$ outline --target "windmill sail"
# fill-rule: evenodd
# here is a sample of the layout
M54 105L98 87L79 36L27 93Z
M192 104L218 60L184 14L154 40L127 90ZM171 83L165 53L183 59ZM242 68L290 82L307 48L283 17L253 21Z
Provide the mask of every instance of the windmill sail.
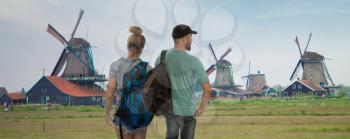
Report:
M301 62L303 61L299 60L294 70L293 71L292 76L291 74L290 80L293 80L296 76L296 75L298 72L300 68L300 65L303 63Z
M218 60L214 51L212 47L211 43L209 43L209 48L214 57L217 63Z
M48 30L46 31L58 40L64 45L68 44L67 40L55 29L49 24L47 29Z
M311 31L309 37L307 44L305 48L304 53L305 54L309 45L312 35Z
M250 75L251 61L249 59L249 66L248 71L248 75L246 76L247 78L246 87L246 91L249 85Z
M330 81L332 85L332 86L336 86L335 85L330 75L326 65L325 61L322 61L324 67L326 72L327 77Z
M215 65L211 65L206 71L209 76L212 72L214 72L216 68L215 69Z
M75 26L71 35L71 38L73 38L77 29L77 27L78 27L84 12L84 10L80 9L80 10L77 22Z
M301 58L303 55L301 51L300 44L298 40L298 37L296 35L295 41L298 47Z
M61 54L59 59L56 65L55 66L55 67L52 73L51 72L51 76L57 76L63 67L66 61L67 61L68 51L69 50L64 49Z
M228 48L220 58L221 59L222 59L228 55L232 50L231 48Z

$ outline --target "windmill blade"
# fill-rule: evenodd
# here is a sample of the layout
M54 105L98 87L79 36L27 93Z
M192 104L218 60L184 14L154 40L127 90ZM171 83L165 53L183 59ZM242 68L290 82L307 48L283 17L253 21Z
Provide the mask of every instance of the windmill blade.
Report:
M298 40L298 37L296 35L295 41L298 47L300 54L301 58L303 55L301 51L300 44Z
M83 15L84 11L85 10L81 9L80 10L77 22L75 25L75 26L71 35L71 38L73 38L78 26L79 26L79 24Z
M325 70L326 74L326 75L330 81L332 85L332 86L336 86L335 85L329 73L325 62L323 61L322 60L322 64Z
M306 52L310 42L312 35L311 31L309 37L307 44L305 48L304 53L305 55L305 51Z
M251 61L249 59L249 64L248 75L250 74L251 65Z
M214 64L210 66L206 71L208 75L208 76L213 72L216 70L215 65Z
M225 51L225 53L219 58L222 59L229 54L232 50L230 47Z
M63 67L65 62L66 62L69 51L65 48L62 52L58 61L56 65L55 66L54 70L52 71L51 76L57 76Z
M49 24L48 25L47 32L57 39L58 40L64 45L67 45L68 43L66 39L54 28Z
M246 75L248 76L244 76L241 78L246 78L247 82L246 80L246 91L250 85L249 86L250 82L249 82L251 78L251 75Z
M213 55L217 63L218 60L214 51L212 47L211 43L209 43L209 48Z
M299 60L290 78L290 80L293 80L294 79L297 72L300 66L301 62L301 60Z
M251 62L249 59L249 66L247 79L246 86L247 89L248 87L250 78L251 78L250 74Z

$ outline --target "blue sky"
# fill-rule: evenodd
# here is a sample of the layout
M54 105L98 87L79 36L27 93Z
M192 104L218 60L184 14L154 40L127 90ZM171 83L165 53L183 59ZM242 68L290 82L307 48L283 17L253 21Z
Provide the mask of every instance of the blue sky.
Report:
M234 79L237 84L244 84L242 78L248 71L248 60L252 61L252 72L262 71L266 76L268 85L280 84L285 85L290 84L289 77L299 57L298 50L293 40L297 34L304 49L309 32L313 33L310 44L309 50L317 52L332 60L326 60L331 76L336 84L350 85L350 57L349 53L350 49L350 1L346 0L263 0L179 0L127 0L32 0L1 0L0 5L0 86L4 86L10 91L19 91L22 87L28 90L42 75L42 69L45 69L45 75L49 75L54 67L63 48L59 42L49 35L46 31L47 24L50 23L66 37L70 34L74 26L80 8L84 9L85 13L77 32L77 36L87 38L89 42L98 48L93 48L95 67L99 72L108 73L109 64L121 56L125 55L125 45L128 35L127 28L132 25L139 25L143 27L147 42L147 46L142 58L153 63L156 56L163 49L171 48L173 44L170 35L173 25L180 23L189 24L200 33L194 37L192 54L198 56L206 67L215 62L207 48L207 42L211 41L218 56L230 46L233 50L226 59L233 63L234 71ZM211 80L215 79L211 76Z

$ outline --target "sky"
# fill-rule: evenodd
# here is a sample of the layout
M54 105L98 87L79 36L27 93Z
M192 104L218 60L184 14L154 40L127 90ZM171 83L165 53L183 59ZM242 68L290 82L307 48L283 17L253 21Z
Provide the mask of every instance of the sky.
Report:
M172 28L178 24L187 24L198 31L198 35L193 36L193 49L190 53L198 57L206 68L216 62L208 48L208 42L212 43L215 52L218 57L229 47L233 50L225 59L232 63L235 84L245 85L242 77L248 73L248 64L251 60L251 73L261 72L265 74L268 85L272 86L279 84L285 86L291 83L289 78L300 56L294 40L297 35L303 51L310 32L313 33L308 50L317 52L325 56L328 69L335 84L350 85L350 52L350 1L346 0L263 0L146 0L24 0L0 0L0 86L6 88L9 92L20 91L22 87L28 90L44 75L50 75L64 46L46 32L48 23L54 26L64 37L69 38L77 19L79 10L84 8L85 12L77 30L76 37L86 38L94 47L92 48L95 67L97 71L108 75L110 64L122 56L126 56L126 41L129 35L128 28L133 25L137 25L141 27L146 38L146 46L141 58L153 64L162 49L168 49L173 47L171 35ZM214 74L210 76L211 82L216 78Z

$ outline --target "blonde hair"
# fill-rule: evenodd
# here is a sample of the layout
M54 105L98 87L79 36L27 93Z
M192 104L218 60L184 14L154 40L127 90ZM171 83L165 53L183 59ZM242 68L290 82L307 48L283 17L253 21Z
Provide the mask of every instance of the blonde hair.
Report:
M129 50L135 52L136 54L140 54L141 53L143 48L144 48L145 42L145 38L142 34L142 29L140 27L136 26L132 26L129 28L129 32L130 32L133 34L129 36L127 46Z

